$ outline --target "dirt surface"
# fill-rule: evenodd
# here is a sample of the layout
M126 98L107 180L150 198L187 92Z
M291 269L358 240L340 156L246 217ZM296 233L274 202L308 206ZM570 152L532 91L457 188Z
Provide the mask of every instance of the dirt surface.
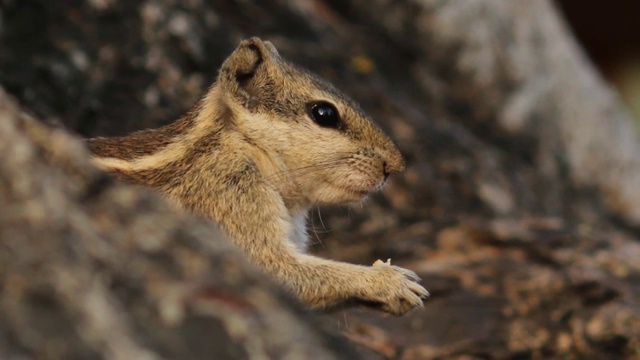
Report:
M350 310L298 321L321 321L328 332L348 339L364 357L377 359L640 358L640 246L638 242L640 149L636 134L613 94L599 78L572 39L551 2L536 0L513 2L471 1L247 1L75 0L61 2L0 0L0 85L45 123L67 129L78 136L115 135L165 124L187 109L213 80L222 61L242 38L256 35L272 41L282 55L318 73L355 98L398 143L408 160L408 171L360 207L320 209L309 222L318 237L313 251L325 257L369 265L378 258L416 270L433 295L424 308L400 319Z

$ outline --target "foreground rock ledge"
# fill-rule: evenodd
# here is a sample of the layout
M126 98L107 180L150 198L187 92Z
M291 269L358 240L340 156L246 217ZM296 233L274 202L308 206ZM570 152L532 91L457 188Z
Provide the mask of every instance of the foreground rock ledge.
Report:
M313 329L311 323L278 290L262 279L226 243L212 225L178 213L152 193L116 183L91 167L81 142L60 130L51 130L25 116L0 88L0 222L0 358L76 359L84 358L137 359L262 359L269 358L314 359L359 358L339 340Z

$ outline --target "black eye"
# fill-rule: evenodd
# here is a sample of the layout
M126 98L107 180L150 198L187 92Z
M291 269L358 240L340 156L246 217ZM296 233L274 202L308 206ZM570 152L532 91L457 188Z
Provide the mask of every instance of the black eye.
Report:
M313 120L317 124L322 127L338 129L342 129L344 125L341 120L338 111L334 105L328 102L321 101L319 102L315 102L308 104L308 109L309 115Z

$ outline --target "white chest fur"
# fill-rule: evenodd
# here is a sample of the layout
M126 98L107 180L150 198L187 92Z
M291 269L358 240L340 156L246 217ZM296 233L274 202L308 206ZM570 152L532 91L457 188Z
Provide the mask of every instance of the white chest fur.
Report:
M290 240L296 249L300 252L306 252L307 247L308 243L308 238L306 224L307 212L306 211L296 214L292 214L292 232L290 238Z

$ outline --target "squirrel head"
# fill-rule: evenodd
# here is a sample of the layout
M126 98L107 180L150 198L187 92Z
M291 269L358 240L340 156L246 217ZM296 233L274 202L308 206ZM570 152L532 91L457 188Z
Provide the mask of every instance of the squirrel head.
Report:
M254 37L243 41L222 65L218 79L212 91L217 90L219 104L231 114L229 123L224 125L238 132L257 151L257 165L266 176L274 181L285 198L294 198L306 205L322 203L341 203L359 201L373 191L380 189L390 174L403 172L405 167L403 158L397 147L370 119L357 104L327 82L305 70L285 61L271 43Z

